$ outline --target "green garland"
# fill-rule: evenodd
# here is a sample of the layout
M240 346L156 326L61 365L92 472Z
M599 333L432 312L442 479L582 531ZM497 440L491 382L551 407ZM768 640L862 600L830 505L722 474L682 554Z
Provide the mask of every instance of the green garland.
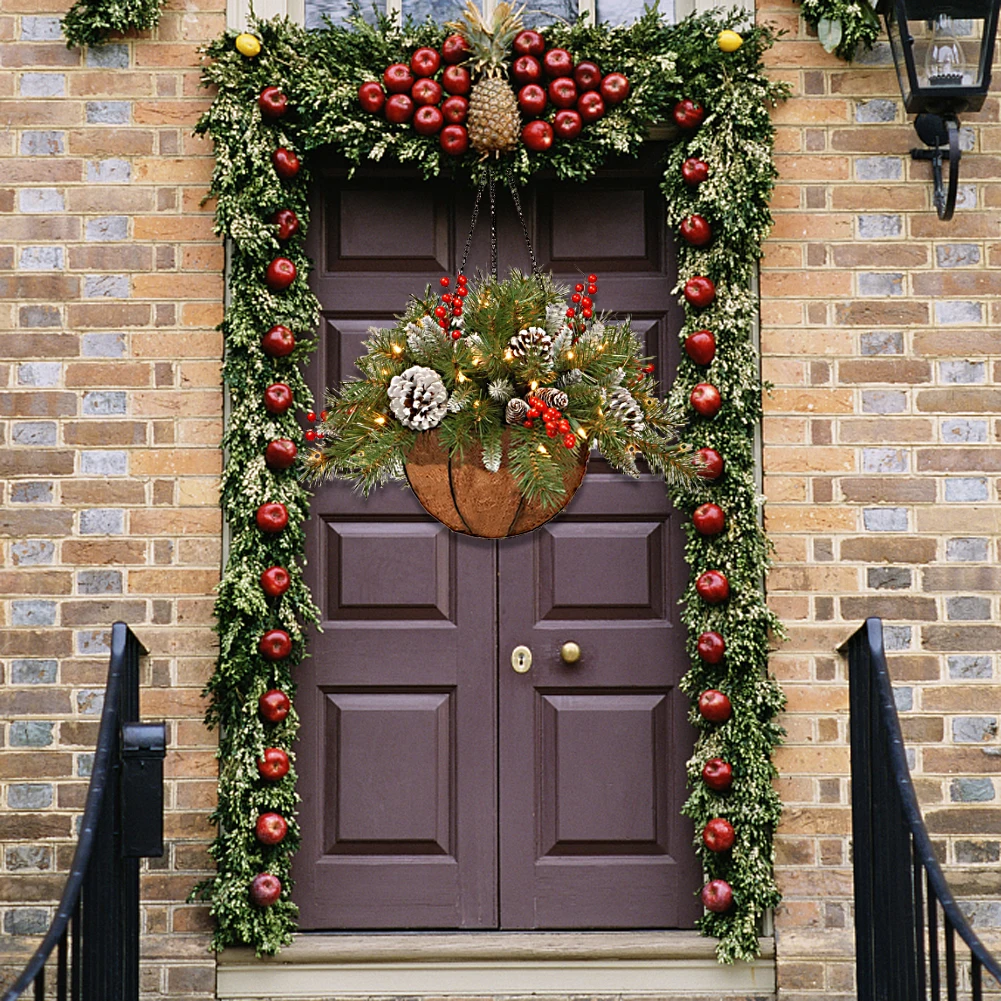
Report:
M284 20L253 23L263 49L255 59L238 54L231 31L211 45L203 81L218 94L197 128L214 139L217 231L232 240L225 374L231 401L222 502L231 544L216 607L222 652L208 689L212 702L208 721L220 725L219 835L212 847L219 873L198 889L216 917L215 949L242 941L271 954L289 941L296 922L288 875L296 843L294 773L274 784L259 777L255 762L267 746L289 750L297 728L294 713L276 727L258 719L256 698L271 686L293 694L293 668L303 657L303 630L317 615L300 570L308 495L296 471L273 472L261 458L269 441L279 437L303 441L291 411L279 418L265 414L261 395L273 381L288 383L301 410L311 402L298 368L310 346L301 342L289 357L275 360L261 351L260 335L277 322L310 338L318 324L318 304L305 283L309 266L301 234L279 245L271 215L288 207L307 225L308 162L292 181L280 179L272 165L272 152L283 145L308 160L308 151L327 144L354 164L387 159L416 164L427 177L447 171L467 182L483 172L473 153L457 159L442 154L436 141L366 113L357 105L357 87L423 45L439 46L447 33L441 26L355 20L348 26L309 32ZM721 479L672 488L674 502L686 512L711 499L724 508L728 524L723 535L709 539L689 528L686 556L695 577L708 569L722 570L730 580L730 601L710 607L689 586L684 615L694 664L682 683L688 694L719 687L733 700L733 718L723 726L709 726L692 710L700 734L688 768L693 792L684 810L695 822L697 851L710 877L724 878L733 886L734 906L725 914L706 914L699 925L717 938L720 961L754 958L761 913L780 899L772 876L772 835L780 814L770 753L782 734L773 721L783 698L766 668L768 632L779 629L762 596L769 549L760 524L752 451L762 391L752 339L756 307L751 281L770 222L767 204L775 176L769 107L787 95L786 87L767 80L761 58L776 36L767 26L745 31L740 49L726 54L715 44L719 31L740 25L741 12L703 14L672 26L653 8L629 28L559 24L543 30L547 41L629 76L631 97L574 140L537 154L520 147L507 161L521 180L546 167L567 181L585 181L608 157L638 152L651 126L667 119L675 102L690 97L707 108L702 128L678 136L666 165L663 187L671 225L696 212L711 221L715 237L706 251L679 244L679 280L706 275L716 281L716 301L700 311L687 304L684 335L707 326L717 335L717 356L706 369L684 358L670 401L691 418L681 437L690 447L713 447L726 458ZM707 820L719 816L731 819L737 835L732 852L714 856L698 836ZM291 833L278 846L264 847L254 838L253 818L268 809L287 816ZM695 415L687 399L694 384L712 381L721 391L723 408L711 421ZM699 778L704 762L717 755L733 763L734 779L730 793L712 793ZM282 879L282 898L271 907L254 906L247 891L252 878L264 870ZM710 668L696 656L696 638L707 628L721 631L728 647L724 665ZM266 267L279 253L293 260L299 273L286 292L272 293L263 281ZM257 639L270 628L286 629L293 642L290 656L274 663L258 654ZM264 534L254 524L258 505L274 500L286 505L290 525L277 535ZM270 84L282 89L293 111L276 122L262 121L256 96ZM257 579L272 564L288 567L292 588L280 599L265 599ZM693 155L709 163L709 178L696 188L683 183L680 163Z
M102 45L112 33L123 33L132 30L144 30L156 27L160 21L162 0L76 0L61 22L68 47L87 45Z
M870 50L880 34L879 19L870 0L801 0L803 16L818 33L818 38L827 52L834 52L841 58L847 61L853 60L860 46Z

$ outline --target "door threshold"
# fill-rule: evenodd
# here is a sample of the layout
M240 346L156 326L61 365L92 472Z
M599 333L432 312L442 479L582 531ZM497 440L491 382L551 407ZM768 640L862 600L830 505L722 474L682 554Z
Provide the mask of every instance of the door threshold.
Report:
M217 998L245 1001L293 999L304 1001L379 995L453 997L520 995L575 996L642 995L648 999L745 998L752 994L758 997L775 994L774 938L761 938L761 957L751 963L719 964L715 957L715 941L692 931L632 931L628 932L302 933L276 957L256 958L252 949L228 948L217 959Z

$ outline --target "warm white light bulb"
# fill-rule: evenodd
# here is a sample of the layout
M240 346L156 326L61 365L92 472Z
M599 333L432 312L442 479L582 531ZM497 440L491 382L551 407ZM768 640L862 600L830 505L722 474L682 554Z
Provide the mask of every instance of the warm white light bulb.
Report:
M946 14L941 14L935 19L931 40L926 52L925 69L928 84L934 86L963 86L966 67L962 48L954 34L952 18Z

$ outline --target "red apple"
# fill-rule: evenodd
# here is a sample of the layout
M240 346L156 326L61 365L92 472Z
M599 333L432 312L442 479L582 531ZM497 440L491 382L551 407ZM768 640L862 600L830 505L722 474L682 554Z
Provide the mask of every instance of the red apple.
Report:
M530 55L521 55L515 61L511 70L511 76L517 84L522 85L539 82L542 78L542 67L538 60Z
M682 177L685 183L693 187L697 186L703 182L708 178L709 170L708 164L699 158L691 157L683 161L681 168Z
M276 120L282 117L288 110L288 99L277 86L267 86L261 92L258 99L258 105L263 117L270 120Z
M698 709L703 718L712 723L723 723L730 719L732 712L731 700L722 692L715 689L710 689L701 693L698 702Z
M732 766L727 762L717 757L708 760L705 764L701 773L703 781L707 787L716 792L726 792L731 788L733 776Z
M576 85L571 77L559 77L550 82L548 88L548 95L551 102L558 108L568 108L574 106L577 100L577 90Z
M536 116L542 114L545 109L547 102L546 90L534 83L522 87L518 94L519 108L528 115Z
M522 140L529 149L536 152L544 152L552 146L554 136L552 127L547 121L537 120L525 125L521 133Z
M376 81L370 81L362 84L359 88L358 94L359 102L364 110L374 114L382 110L386 100L384 91L381 84Z
M602 117L605 111L605 107L600 95L594 91L590 91L582 94L577 103L577 108L581 116L583 122L586 124L592 123Z
M570 77L573 72L573 61L569 52L561 48L556 48L546 51L543 57L543 67L547 76L551 78Z
M272 566L262 573L260 579L261 587L269 597L279 597L287 591L290 585L290 575L284 567L278 566Z
M722 476L724 469L724 460L720 453L714 449L706 447L700 449L696 452L697 472L700 477L709 481L715 481Z
M438 52L432 48L423 47L416 50L411 58L410 67L414 75L418 77L431 77L437 72L441 64L441 58Z
M684 343L685 350L692 361L699 365L707 365L715 358L716 342L713 333L705 328L694 332L687 337Z
M574 67L573 77L578 89L582 92L599 90L602 79L601 70L595 62L587 60L583 60Z
M416 81L411 89L411 96L416 106L427 105L436 105L442 100L442 86L432 79L422 78Z
M469 144L467 129L462 124L451 124L444 127L439 136L439 141L442 149L449 155L458 156L463 154L468 150Z
M450 64L455 64L463 61L469 54L468 44L465 38L460 34L456 33L449 36L443 41L441 53L444 62Z
M725 527L725 516L722 508L714 503L706 503L696 507L692 517L694 527L701 535L708 536L718 535Z
M289 439L276 439L268 443L265 452L265 462L269 469L276 470L284 470L289 468L294 464L297 454L297 446Z
M259 506L255 515L255 520L258 528L269 534L276 534L282 531L288 524L288 511L284 504L277 502L268 502Z
M692 214L681 221L680 228L681 236L692 246L701 248L706 246L712 241L712 230L710 224L702 215Z
M429 105L425 105L418 108L414 116L413 124L415 129L419 134L427 136L436 135L441 129L444 123L444 116L439 108Z
M300 160L294 152L284 147L280 147L273 152L272 157L272 163L279 177L286 180L294 178L299 172L301 165Z
M696 129L704 119L704 110L699 103L686 98L674 106L673 115L674 120L679 127L686 130Z
M286 631L279 629L273 629L265 633L259 640L258 649L261 655L271 661L283 660L290 655L292 648L291 638Z
M469 70L462 66L448 66L442 74L442 88L451 95L467 95L471 87L471 76Z
M704 308L708 306L714 301L716 294L715 283L706 276L694 276L685 283L684 290L684 296L691 305L697 308Z
M283 325L275 325L264 334L261 341L261 346L265 353L272 357L284 357L292 353L297 342L291 330Z
M288 823L280 813L274 812L268 812L258 816L255 826L255 835L258 841L266 845L274 845L280 843L285 837L288 831Z
M411 119L414 109L413 100L406 94L398 93L393 95L386 101L385 116L388 121L394 124L402 124L407 122Z
M693 389L690 395L690 402L694 409L703 417L710 418L714 417L721 408L722 403L720 394L716 387L707 383L699 383Z
M279 900L282 890L281 881L275 876L269 873L261 873L253 878L250 890L250 896L254 905L263 908L270 907Z
M724 879L714 879L705 885L701 892L701 899L704 906L707 910L717 913L724 913L732 907L733 901L733 895L731 887Z
M553 129L557 138L565 140L572 140L580 134L583 124L581 116L576 110L566 109L558 112L555 116L553 122Z
M267 722L276 723L280 722L286 718L291 708L291 703L287 694L277 689L272 689L259 696L258 710L261 717Z
M290 766L290 762L286 751L271 746L265 750L262 757L257 761L257 766L260 776L268 781L278 781L288 773Z
M735 832L731 823L723 818L714 818L706 823L702 833L702 840L706 847L711 851L718 853L729 850L733 846L735 839Z
M288 240L293 236L298 234L300 230L300 222L295 212L291 209L285 208L277 211L272 218L272 222L277 228L277 234L279 241L284 242Z
M289 409L293 402L292 390L285 383L274 383L267 387L264 394L264 407L270 414L281 415Z
M468 100L461 96L450 96L443 103L441 107L442 114L445 121L450 124L461 124L465 122L468 111Z
M600 94L607 105L612 106L619 104L627 97L630 91L630 82L622 73L611 73L604 77L600 86Z
M542 36L539 32L529 29L520 32L515 38L513 42L513 47L516 53L523 55L542 56L545 50L545 43Z
M697 642L697 653L701 660L710 665L717 665L722 662L726 648L725 640L719 632L713 631L706 631L699 635Z
M292 284L298 274L295 264L289 259L285 257L277 257L269 264L265 276L265 282L269 289L276 292L285 290Z
M720 604L729 597L729 582L725 575L717 570L710 570L701 574L696 581L696 591L703 600L712 605Z
M400 94L409 92L415 80L408 65L401 63L396 63L387 67L383 75L383 81L387 90L392 94Z

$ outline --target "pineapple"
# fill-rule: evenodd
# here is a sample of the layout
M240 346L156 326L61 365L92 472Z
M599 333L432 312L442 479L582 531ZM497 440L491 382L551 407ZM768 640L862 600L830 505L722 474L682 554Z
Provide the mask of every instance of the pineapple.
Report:
M506 77L513 39L522 28L521 15L525 7L514 9L509 2L498 3L495 9L492 26L488 26L473 0L468 1L461 21L450 23L447 27L462 34L467 41L472 54L467 63L475 80L470 96L466 123L471 145L485 158L491 155L497 157L514 149L518 142L520 131L520 113L515 93Z

